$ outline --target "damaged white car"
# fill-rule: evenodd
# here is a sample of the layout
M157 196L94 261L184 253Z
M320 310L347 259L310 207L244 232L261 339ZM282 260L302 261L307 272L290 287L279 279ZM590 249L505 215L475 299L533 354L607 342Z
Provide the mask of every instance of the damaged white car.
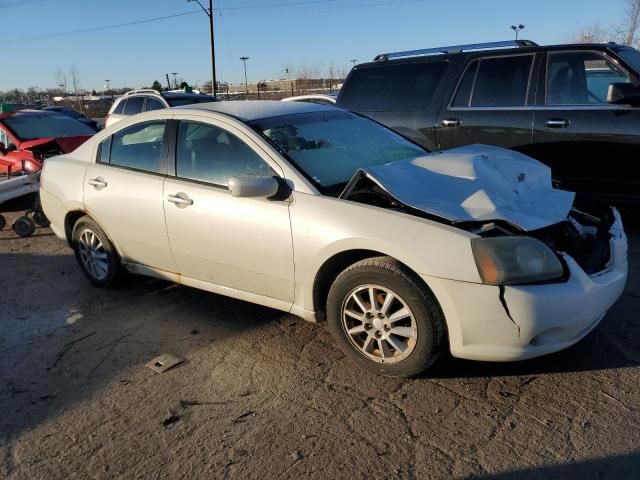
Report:
M370 371L388 375L413 375L426 369L445 348L458 358L511 362L564 349L589 334L622 293L627 277L627 242L618 213L613 209L599 219L572 208L574 194L552 188L550 170L541 163L512 151L484 146L474 146L433 154L372 121L333 107L292 102L220 102L142 113L102 131L72 153L46 160L40 198L55 234L69 242L84 273L95 286L110 287L124 271L153 276L286 311L312 321L327 319L337 343L346 355Z

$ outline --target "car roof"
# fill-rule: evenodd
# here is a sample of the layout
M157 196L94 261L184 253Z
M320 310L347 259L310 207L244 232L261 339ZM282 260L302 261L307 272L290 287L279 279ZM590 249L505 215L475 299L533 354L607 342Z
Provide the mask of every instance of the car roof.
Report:
M54 116L58 113L54 111L24 109L26 110L20 110L16 112L6 113L0 114L0 120L17 116Z
M623 48L630 48L611 42L603 43L584 43L578 44L572 43L548 45L526 45L518 47L506 48L492 48L472 50L456 51L444 53L437 53L425 55L416 55L396 58L385 60L374 60L361 63L355 66L354 69L399 65L409 63L430 62L458 57L480 57L498 54L506 56L516 54L521 54L542 52L571 49L572 50L609 50L618 51Z
M249 122L257 120L281 116L317 112L335 112L335 107L317 104L298 102L285 102L269 100L242 100L238 101L222 101L189 105L174 108L190 110L196 110L216 112L222 113L236 118L244 122Z
M210 97L211 95L204 94L200 93L196 93L174 92L160 92L160 95L166 98L183 98L187 97L187 98L191 97L195 98ZM145 93L141 93L142 96Z

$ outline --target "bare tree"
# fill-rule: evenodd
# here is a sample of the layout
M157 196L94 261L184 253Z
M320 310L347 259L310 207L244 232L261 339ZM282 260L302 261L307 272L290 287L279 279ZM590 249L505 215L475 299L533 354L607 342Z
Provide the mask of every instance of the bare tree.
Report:
M66 74L62 68L58 68L55 73L55 77L57 85L58 86L62 89L62 96L64 97L66 93L67 89L68 78Z
M617 39L621 44L632 46L638 46L640 43L637 33L640 26L640 0L625 0L624 19L615 28Z
M75 65L73 63L69 69L69 74L70 76L75 98L78 104L79 111L84 114L85 113L83 96L81 91L80 82L80 75Z
M570 37L568 39L568 43L602 43L608 41L608 32L600 23L596 22L583 28Z

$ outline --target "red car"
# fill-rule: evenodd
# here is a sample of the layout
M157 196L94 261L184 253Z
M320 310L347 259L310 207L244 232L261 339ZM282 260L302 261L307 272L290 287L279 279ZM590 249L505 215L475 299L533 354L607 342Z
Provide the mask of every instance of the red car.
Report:
M33 172L40 169L44 160L49 157L73 151L92 136L96 132L88 126L68 116L55 112L35 110L23 110L18 112L6 113L0 113L0 164L7 166L14 172L24 170L28 172Z

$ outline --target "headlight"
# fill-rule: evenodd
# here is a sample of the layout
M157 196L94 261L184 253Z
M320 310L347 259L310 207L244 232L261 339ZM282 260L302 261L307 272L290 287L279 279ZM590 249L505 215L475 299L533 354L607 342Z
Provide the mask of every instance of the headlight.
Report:
M484 283L494 285L502 285L530 283L556 279L563 275L563 267L555 253L546 245L539 240L529 237L520 237L510 236L472 239L472 248L479 273Z

